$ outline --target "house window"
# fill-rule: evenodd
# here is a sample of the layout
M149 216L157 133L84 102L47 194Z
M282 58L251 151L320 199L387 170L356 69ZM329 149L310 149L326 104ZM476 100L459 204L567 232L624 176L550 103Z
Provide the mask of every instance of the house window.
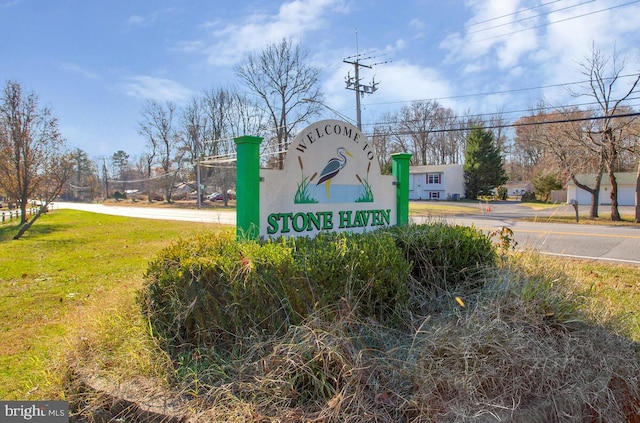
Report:
M436 191L433 191L429 192L429 199L440 199L440 192Z
M427 184L441 184L442 180L442 173L428 173L427 176Z

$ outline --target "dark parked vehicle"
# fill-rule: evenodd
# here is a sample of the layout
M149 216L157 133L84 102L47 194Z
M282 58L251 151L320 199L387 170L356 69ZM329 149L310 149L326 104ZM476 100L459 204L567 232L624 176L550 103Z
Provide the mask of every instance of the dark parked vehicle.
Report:
M211 201L224 201L224 194L222 193L215 193L209 196L208 195L208 200ZM235 200L236 197L234 193L227 193L227 200Z

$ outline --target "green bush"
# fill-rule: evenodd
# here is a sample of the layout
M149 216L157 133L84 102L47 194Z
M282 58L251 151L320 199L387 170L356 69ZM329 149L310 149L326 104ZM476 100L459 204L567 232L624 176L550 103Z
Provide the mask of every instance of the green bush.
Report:
M149 265L145 275L146 284L139 297L142 310L154 334L165 342L172 355L196 347L213 346L223 351L232 351L251 337L270 336L281 334L317 310L335 311L337 305L360 316L388 321L407 303L406 281L410 267L395 247L393 239L387 234L369 235L326 234L313 239L303 238L289 241L239 242L229 233L212 233L190 240L182 240L166 248Z
M521 199L522 202L533 202L537 201L536 195L535 192L530 191L526 191L526 192L522 194Z
M502 201L507 200L508 196L508 190L506 187L502 186L501 186L497 188L497 198Z
M489 238L480 231L473 228L462 226L452 226L442 223L436 223L427 225L414 225L390 228L389 231L394 235L397 245L402 251L403 255L408 262L412 263L411 276L426 289L428 294L436 296L442 292L463 291L476 288L481 282L482 278L477 277L488 268L495 265L497 257L496 252Z
M127 199L126 193L122 193L118 191L115 191L113 195L114 199L118 201L125 199Z
M388 233L379 231L367 234L323 233L313 238L301 238L291 241L295 248L302 273L310 285L315 287L320 305L324 307L331 305L342 299L344 304L361 316L374 318L386 322L407 304L407 296L406 281L410 270L410 266L396 247L393 237Z
M141 309L155 336L164 342L164 347L175 357L194 349L214 347L218 352L237 353L256 340L282 335L293 325L298 325L311 315L319 313L328 319L347 314L359 319L372 319L383 324L397 324L407 311L414 307L409 292L409 275L436 295L439 289L470 289L478 272L496 261L490 240L474 229L436 224L387 229L365 234L323 233L315 237L273 241L237 241L231 232L209 233L190 240L181 240L164 249L148 266L145 277L146 283L139 296Z
M553 172L547 171L543 171L536 175L533 179L532 183L539 199L545 203L549 201L552 191L562 189L562 179L560 174Z

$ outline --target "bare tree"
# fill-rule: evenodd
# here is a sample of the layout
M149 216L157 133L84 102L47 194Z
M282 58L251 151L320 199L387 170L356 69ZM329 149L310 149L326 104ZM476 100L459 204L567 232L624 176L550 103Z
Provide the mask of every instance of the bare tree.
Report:
M544 164L544 170L553 166L551 162L580 188L590 193L591 197L590 218L598 217L598 203L601 181L605 165L601 148L590 135L593 131L593 111L586 111L575 108L545 112L546 107L540 102L537 111L533 111L531 115L520 119L516 122L517 128L515 144L524 146L536 154L543 154L538 159L538 163ZM577 178L580 173L590 173L595 174L593 180L586 180Z
M156 101L149 101L142 110L142 119L139 124L139 131L141 135L145 136L147 145L149 152L148 157L152 157L158 160L162 173L160 176L165 196L165 202L172 203L172 194L175 182L182 163L182 154L184 154L184 150L179 149L180 135L177 129L176 116L176 107L174 103L168 102L162 104Z
M201 98L193 96L182 112L182 124L184 136L183 142L186 153L186 160L192 164L195 171L195 177L198 195L198 208L200 208L203 197L202 187L201 161L203 154L203 149L208 123L206 116L203 112L203 107Z
M318 113L322 99L319 87L319 70L309 64L306 52L298 45L294 45L291 39L283 39L277 43L270 44L258 54L249 54L240 65L236 67L236 73L247 87L259 97L273 127L274 137L278 147L278 168L283 169L284 154L295 131L296 125L307 120L311 116Z
M540 112L533 111L531 115L520 119L515 123L519 124L515 127L515 135L510 152L511 178L515 180L527 181L531 181L538 167L543 166L547 157L545 144L539 141L543 140L544 125L536 123L545 119ZM540 105L541 108L545 106Z
M153 172L153 167L157 150L156 146L150 141L152 140L147 140L146 151L142 154L141 159L142 164L143 162L145 177L145 185L147 193L147 197L148 203L153 203L154 193L153 193L155 186L153 178L152 180Z
M234 137L247 134L259 135L265 130L264 115L257 105L247 97L231 89L223 88L205 90L202 94L193 97L183 110L181 121L184 135L184 147L188 160L196 164L196 179L221 188L224 195L225 206L228 200L227 191L235 185L235 166L233 156L235 152Z
M262 136L266 132L267 124L267 117L256 102L246 96L236 92L234 98L228 111L229 119L229 129L234 136L251 134L252 135Z
M33 93L23 93L20 83L9 81L5 87L0 98L0 185L10 197L19 201L21 212L20 229L13 239L19 239L46 210L51 202L59 195L73 173L72 154L67 150L65 141L59 132L57 121L48 108L39 108L37 95ZM27 221L27 210L29 199L40 199L40 208L30 221Z
M408 139L411 150L416 157L418 165L436 164L430 162L429 157L430 143L432 142L430 137L431 133L436 127L436 113L439 106L437 102L433 100L427 101L414 101L410 104L402 107L399 115L398 130Z
M438 127L439 131L434 134L433 151L435 162L439 164L456 164L461 162L462 157L464 157L464 147L460 144L460 139L456 137L457 128L459 127L459 121L456 115L452 109L440 106L436 112L436 119L438 123Z
M374 151L376 154L381 171L385 174L391 174L392 168L392 163L391 154L402 151L399 149L395 151L395 145L393 142L393 130L392 125L379 123L374 126L372 135L370 137ZM382 122L389 122L392 115L388 114L382 117Z
M597 102L599 110L602 115L600 121L600 127L590 135L594 141L600 143L605 165L611 185L610 197L611 201L611 221L621 221L618 206L618 186L614 172L620 150L619 140L616 136L616 132L620 125L624 125L625 121L617 120L615 116L632 94L638 91L640 79L640 73L633 75L627 87L619 91L619 86L622 82L625 65L624 61L620 62L614 49L611 57L605 57L594 44L591 51L591 55L581 65L582 71L588 78L589 86L582 95L592 97Z

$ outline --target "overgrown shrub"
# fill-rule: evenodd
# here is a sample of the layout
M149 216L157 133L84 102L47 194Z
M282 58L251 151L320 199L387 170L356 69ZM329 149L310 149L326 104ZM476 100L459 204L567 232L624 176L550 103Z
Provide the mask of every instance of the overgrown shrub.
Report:
M126 193L122 193L119 191L115 191L113 195L114 199L118 201L125 199L127 199L127 197Z
M145 276L147 283L139 297L142 310L156 336L163 340L173 356L194 348L210 347L229 352L241 347L246 340L279 335L318 309L333 313L341 307L348 313L389 322L407 305L406 282L410 268L389 233L368 234L323 234L313 239L305 238L286 241L249 241L237 242L231 233L212 233L190 240L182 240L166 248L149 265Z
M497 194L497 198L502 201L507 200L508 196L508 190L506 187L502 186L501 186L499 187L498 187L496 192Z
M232 350L246 339L263 332L277 333L300 321L300 316L306 315L313 300L308 289L296 285L296 267L291 254L291 249L285 244L268 243L262 246L254 242L236 242L233 234L215 232L190 240L182 240L163 250L159 256L149 264L146 274L147 283L140 297L142 311L149 320L154 333L165 342L173 354L196 347L213 346L221 350Z
M394 227L389 230L393 235L406 260L412 264L411 276L427 290L427 294L435 296L443 292L466 291L478 287L482 282L482 278L478 278L486 269L495 265L497 257L496 252L489 238L481 232L473 228L462 226L453 226L442 223L435 223L428 225L413 225L401 227Z
M536 195L535 192L531 191L527 191L522 194L521 199L522 202L533 202L537 201Z
M313 238L301 238L290 241L295 248L302 273L310 285L316 287L318 300L322 307L335 304L339 299L361 316L374 318L385 322L406 305L407 297L406 281L410 270L410 265L395 245L394 239L389 233L378 231L366 234L323 233Z

